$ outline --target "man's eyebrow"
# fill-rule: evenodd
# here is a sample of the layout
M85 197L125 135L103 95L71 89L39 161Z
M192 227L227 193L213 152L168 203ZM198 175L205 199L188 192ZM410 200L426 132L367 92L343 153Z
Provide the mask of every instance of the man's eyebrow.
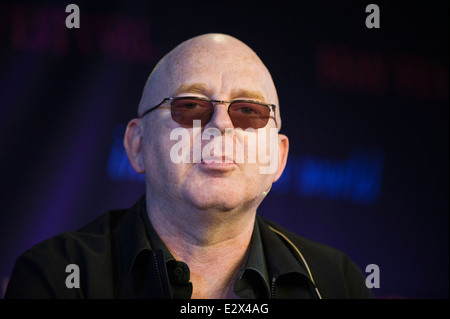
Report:
M208 96L211 91L208 89L206 84L202 83L195 83L187 85L182 85L177 89L176 93L177 95L181 93L194 93L203 94Z
M182 85L177 89L176 94L178 95L181 93L193 93L202 94L208 96L212 96L212 90L208 88L207 84L201 83L192 83L194 84ZM232 100L237 98L248 99L256 100L261 102L265 102L265 97L261 92L252 90L243 89L239 89L232 92L231 96Z
M265 102L265 98L263 94L257 91L241 89L240 90L234 91L232 95L233 99L238 98L250 99L255 100L261 102Z

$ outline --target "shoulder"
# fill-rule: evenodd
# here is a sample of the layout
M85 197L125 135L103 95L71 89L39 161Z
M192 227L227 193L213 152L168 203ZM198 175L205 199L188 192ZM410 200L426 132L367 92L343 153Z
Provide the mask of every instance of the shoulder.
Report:
M263 218L261 218L262 222L266 224L272 231L282 238L285 242L290 243L298 249L304 254L321 259L331 259L336 261L345 258L347 258L346 254L341 251L319 242L308 239L286 229L278 224Z
M52 256L59 256L69 261L88 252L92 254L102 252L109 244L109 240L114 233L126 211L127 210L114 210L104 214L87 224L78 230L58 234L39 243L27 250L24 254L35 254L43 256L47 255Z
M259 218L268 228L282 238L285 243L291 250L294 255L298 256L299 262L306 263L317 286L324 298L372 298L372 292L365 286L365 277L357 264L350 259L347 254L339 250L329 246L306 238L292 232L273 222L263 218Z
M67 289L65 281L68 275L68 265L75 265L84 270L81 279L94 276L103 277L106 281L112 277L111 270L105 267L112 255L112 242L113 234L126 210L116 210L104 214L77 231L62 233L42 241L23 252L16 261L5 297L10 298L81 298L87 294L87 290L79 289Z

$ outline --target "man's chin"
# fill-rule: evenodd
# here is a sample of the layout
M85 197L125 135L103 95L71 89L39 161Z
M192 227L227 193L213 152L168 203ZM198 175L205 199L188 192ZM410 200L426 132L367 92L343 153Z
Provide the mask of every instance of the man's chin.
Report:
M205 193L200 194L196 194L196 196L191 197L190 200L192 207L199 211L214 213L223 213L235 211L239 207L242 202L241 200L227 196L227 194L223 192L217 194Z
M195 203L194 207L198 210L201 211L213 213L225 213L234 211L237 207L239 205L233 205L229 203L225 203L222 201L213 202L215 201L209 201L207 202Z

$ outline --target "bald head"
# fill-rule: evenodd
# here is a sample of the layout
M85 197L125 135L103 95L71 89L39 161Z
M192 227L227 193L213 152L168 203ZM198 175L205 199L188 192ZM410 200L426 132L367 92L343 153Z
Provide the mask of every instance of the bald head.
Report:
M190 39L180 44L162 58L150 75L144 88L138 111L139 116L147 110L161 102L165 98L185 94L193 94L213 99L230 101L239 98L251 98L267 103L277 105L276 114L278 128L282 127L279 111L277 93L270 73L254 51L238 39L224 34L205 34Z

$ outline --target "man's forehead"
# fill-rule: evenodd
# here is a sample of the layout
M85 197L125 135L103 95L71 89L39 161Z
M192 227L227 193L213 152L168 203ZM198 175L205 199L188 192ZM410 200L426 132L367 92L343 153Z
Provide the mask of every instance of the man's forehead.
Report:
M257 58L251 59L234 52L229 52L225 56L224 52L217 51L208 53L204 52L196 52L196 54L178 55L175 59L171 59L167 61L165 76L172 84L170 89L178 92L190 86L190 91L196 91L200 93L211 93L210 90L220 87L229 92L233 90L244 90L259 92L258 98L261 98L262 90L266 91L271 79L269 74L265 67Z

